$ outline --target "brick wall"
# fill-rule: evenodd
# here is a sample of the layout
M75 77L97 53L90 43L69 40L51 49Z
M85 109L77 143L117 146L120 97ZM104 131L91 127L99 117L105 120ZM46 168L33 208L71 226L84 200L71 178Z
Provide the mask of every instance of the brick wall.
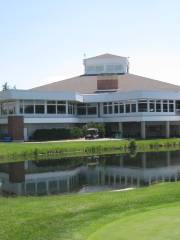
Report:
M117 76L99 76L97 80L97 90L105 90L118 89L118 81Z
M14 140L24 140L24 120L23 116L9 116L8 119L8 133L13 139Z

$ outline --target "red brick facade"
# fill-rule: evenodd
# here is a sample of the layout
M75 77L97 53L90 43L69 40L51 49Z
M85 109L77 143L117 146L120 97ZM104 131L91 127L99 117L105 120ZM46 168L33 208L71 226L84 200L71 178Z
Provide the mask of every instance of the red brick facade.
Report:
M97 90L105 90L118 89L118 81L117 76L99 76L97 80Z
M8 119L8 133L13 139L14 140L24 140L24 120L23 116L9 116Z

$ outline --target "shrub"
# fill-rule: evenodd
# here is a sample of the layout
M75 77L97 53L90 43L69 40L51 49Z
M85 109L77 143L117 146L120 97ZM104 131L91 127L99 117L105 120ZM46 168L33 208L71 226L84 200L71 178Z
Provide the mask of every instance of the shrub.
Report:
M71 138L80 138L84 136L84 132L82 128L74 127L76 128L71 129L70 132Z
M83 136L83 130L79 128L68 129L62 128L57 129L53 128L54 129L37 129L34 133L32 137L33 140L39 141L56 140L61 140L75 138L79 138Z
M137 149L137 145L135 140L131 140L128 146L129 150L132 151Z

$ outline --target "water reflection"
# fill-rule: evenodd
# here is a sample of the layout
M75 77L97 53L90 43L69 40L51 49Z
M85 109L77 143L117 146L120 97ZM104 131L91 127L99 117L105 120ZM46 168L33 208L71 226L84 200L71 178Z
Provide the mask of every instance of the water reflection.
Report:
M1 194L32 195L43 195L64 193L77 192L86 192L107 190L116 189L121 189L129 187L134 187L147 186L160 181L178 181L180 178L180 151L176 151L172 152L146 153L138 153L134 158L127 155L114 155L90 157L83 157L41 161L27 161L16 163L0 164L0 186Z

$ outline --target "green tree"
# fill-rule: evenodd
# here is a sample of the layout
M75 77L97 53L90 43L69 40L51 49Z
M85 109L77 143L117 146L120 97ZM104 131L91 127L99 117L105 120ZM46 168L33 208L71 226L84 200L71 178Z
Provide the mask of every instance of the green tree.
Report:
M2 86L2 91L6 91L10 89L8 83L6 81Z

